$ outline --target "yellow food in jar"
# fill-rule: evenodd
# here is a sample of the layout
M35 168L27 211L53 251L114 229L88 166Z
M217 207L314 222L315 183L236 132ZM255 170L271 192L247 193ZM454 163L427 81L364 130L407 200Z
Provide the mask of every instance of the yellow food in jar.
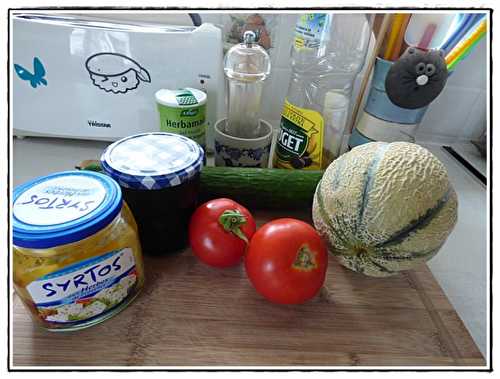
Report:
M124 201L117 215L106 226L85 238L70 243L44 248L21 247L14 243L13 252L13 280L15 291L36 320L44 327L51 330L68 330L79 329L92 325L110 317L122 309L136 297L144 283L144 269L136 222L130 210ZM49 300L62 296L60 305L49 307L42 305L33 298L33 292L36 296ZM120 282L113 283L113 267L122 276ZM129 264L125 267L118 259L122 257L128 258ZM115 258L115 266L103 265L107 260ZM63 310L78 310L78 314L63 314ZM74 286L74 291L67 296L65 292ZM107 283L112 283L114 287L109 287ZM58 308L62 313L58 316ZM98 292L92 295L94 289ZM43 295L37 295L41 290ZM103 267L98 266L100 261ZM95 283L90 283L92 278ZM127 267L129 271L124 271Z

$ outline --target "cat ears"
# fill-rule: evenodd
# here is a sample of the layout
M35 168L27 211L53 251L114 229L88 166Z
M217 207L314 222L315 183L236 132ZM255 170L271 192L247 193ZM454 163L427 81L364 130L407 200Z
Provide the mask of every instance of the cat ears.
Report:
M411 55L416 54L417 51L416 48L413 47L409 47L407 51L407 53Z
M413 47L409 47L406 52L407 54L411 55L415 54L419 51L417 48ZM433 49L429 51L435 52L434 51L438 52L441 57L443 58L445 57L445 53L444 50L440 49Z

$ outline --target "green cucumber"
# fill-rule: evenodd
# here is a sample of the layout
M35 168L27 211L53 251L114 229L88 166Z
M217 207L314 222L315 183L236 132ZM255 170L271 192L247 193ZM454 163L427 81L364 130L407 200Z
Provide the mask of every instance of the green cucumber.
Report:
M295 209L299 210L311 208L315 191L324 171L255 168L225 167L211 167L207 166L202 169L200 177L200 186L199 201L202 202L221 197L229 198L249 208L270 209ZM86 170L101 171L98 161L84 161L77 168Z
M323 174L323 171L248 168L220 167L204 167L201 172L200 200L204 201L216 198L227 197L247 207L266 209L306 209L311 207L315 189Z

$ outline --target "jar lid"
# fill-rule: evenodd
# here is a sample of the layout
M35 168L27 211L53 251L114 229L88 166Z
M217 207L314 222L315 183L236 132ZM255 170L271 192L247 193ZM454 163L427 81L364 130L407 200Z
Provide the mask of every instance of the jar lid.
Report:
M104 171L118 182L121 186L132 189L153 190L177 186L191 178L200 171L203 163L204 152L200 145L194 141L181 135L169 133L156 132L133 135L117 141L108 147L101 156L101 164Z
M15 246L30 248L48 248L78 241L98 232L110 223L120 212L122 205L122 194L119 185L108 176L93 171L68 171L37 178L15 188L13 196L13 242Z
M205 104L207 100L207 96L206 93L200 90L192 88L186 88L184 89L173 90L167 89L162 89L158 90L155 94L156 101L160 104L170 107L179 108L198 106Z

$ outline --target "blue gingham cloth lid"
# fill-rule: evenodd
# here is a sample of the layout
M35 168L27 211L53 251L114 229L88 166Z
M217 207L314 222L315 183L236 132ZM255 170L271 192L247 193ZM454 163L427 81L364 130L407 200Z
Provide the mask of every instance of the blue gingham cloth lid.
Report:
M191 178L200 171L203 163L204 151L198 143L181 135L169 133L156 132L158 133L146 133L130 136L115 142L108 147L101 156L101 163L103 170L123 187L134 189L151 190L177 186Z

